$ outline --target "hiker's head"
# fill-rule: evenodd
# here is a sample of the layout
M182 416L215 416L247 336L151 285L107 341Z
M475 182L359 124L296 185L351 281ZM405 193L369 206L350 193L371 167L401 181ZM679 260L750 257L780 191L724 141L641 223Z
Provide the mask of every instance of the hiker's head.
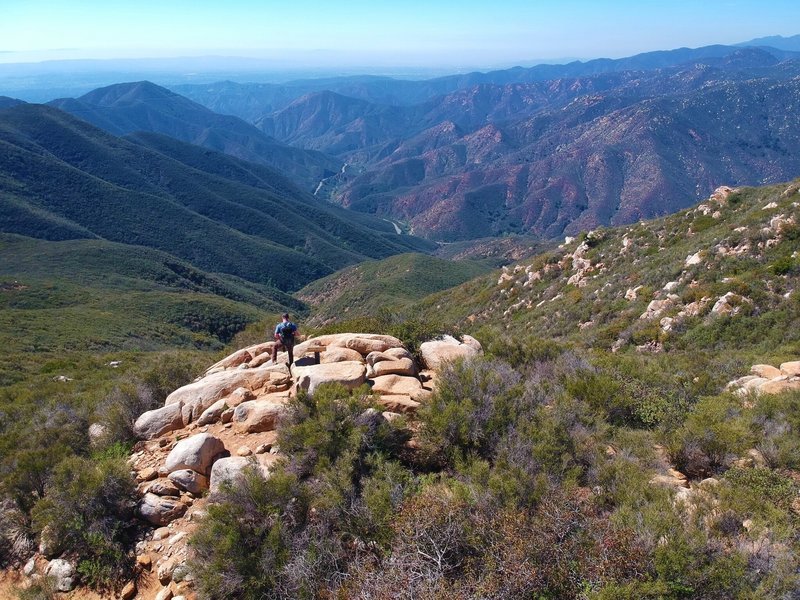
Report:
M288 321L290 317L289 318L289 313L283 313L282 315L282 319L286 321Z

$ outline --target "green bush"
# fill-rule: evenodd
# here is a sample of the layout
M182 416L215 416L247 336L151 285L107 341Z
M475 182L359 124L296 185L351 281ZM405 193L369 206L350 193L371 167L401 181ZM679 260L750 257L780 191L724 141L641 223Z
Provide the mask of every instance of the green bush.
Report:
M36 503L32 510L33 528L45 536L55 549L67 549L78 557L78 570L92 587L109 586L127 574L132 565L129 550L132 542L133 512L137 496L135 484L123 459L94 460L73 456L62 461L55 469L45 497Z

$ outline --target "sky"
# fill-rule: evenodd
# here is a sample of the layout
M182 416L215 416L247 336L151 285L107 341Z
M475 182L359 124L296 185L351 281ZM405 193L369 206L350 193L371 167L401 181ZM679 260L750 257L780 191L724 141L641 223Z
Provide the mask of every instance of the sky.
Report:
M371 64L447 66L460 64L509 65L534 60L557 60L567 58L623 57L645 51L738 42L769 35L792 35L800 33L800 0L558 0L347 0L343 2L293 0L0 0L0 62L28 62L55 59L168 57L214 55L254 57Z

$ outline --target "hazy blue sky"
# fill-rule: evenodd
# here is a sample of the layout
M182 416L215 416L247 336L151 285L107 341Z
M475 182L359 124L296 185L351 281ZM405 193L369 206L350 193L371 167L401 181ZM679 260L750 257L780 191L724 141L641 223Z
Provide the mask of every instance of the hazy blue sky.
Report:
M743 41L759 36L800 34L800 0L613 0L538 0L347 0L343 2L296 0L134 0L0 0L0 63L57 58L97 58L167 56L214 54L258 56L306 55L306 51L327 51L334 59L364 64L501 64L543 58L622 56L649 50Z

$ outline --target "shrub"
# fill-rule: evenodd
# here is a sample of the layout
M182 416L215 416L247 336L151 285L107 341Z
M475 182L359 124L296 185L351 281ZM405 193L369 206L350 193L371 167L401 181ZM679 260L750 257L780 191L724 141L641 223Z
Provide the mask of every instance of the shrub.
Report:
M45 497L38 501L32 511L34 529L40 533L45 532L56 548L67 548L77 556L79 571L93 587L109 586L126 573L130 566L129 547L131 541L132 513L137 495L135 486L126 463L118 458L96 461L79 457L64 459L55 469Z
M733 458L741 455L753 442L746 420L742 415L741 400L729 396L707 397L699 401L682 427L674 434L671 451L677 468L691 477L706 477L719 472L730 463Z

